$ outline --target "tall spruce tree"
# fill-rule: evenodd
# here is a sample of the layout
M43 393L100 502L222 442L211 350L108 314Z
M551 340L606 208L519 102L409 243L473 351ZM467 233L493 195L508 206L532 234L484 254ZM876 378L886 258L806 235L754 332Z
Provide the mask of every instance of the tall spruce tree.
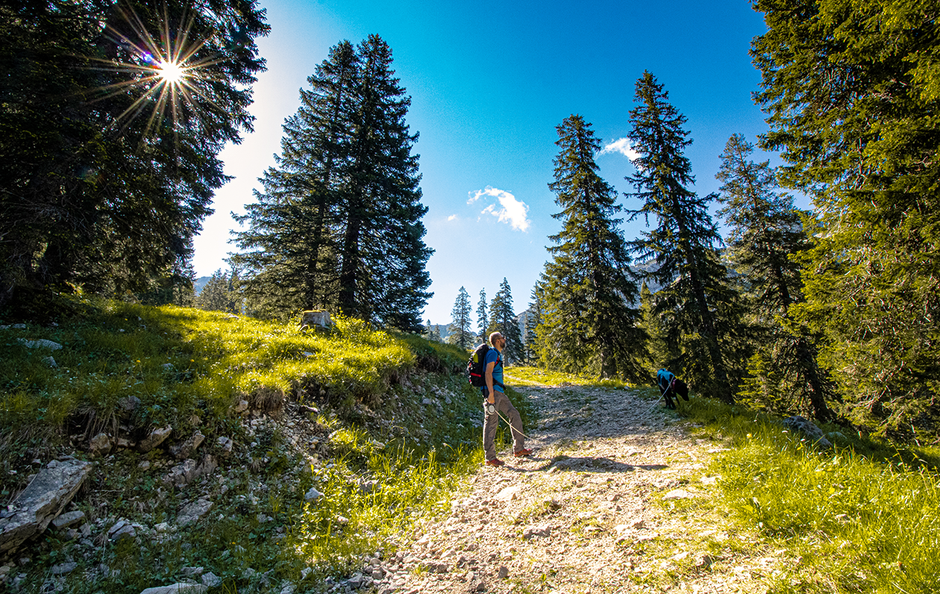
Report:
M525 322L525 334L524 338L525 358L527 364L536 365L539 360L539 347L537 331L538 326L542 323L543 318L544 286L544 277L540 276L540 279L536 283L530 295L530 301Z
M486 294L485 289L481 289L477 309L476 311L479 340L483 342L487 341L487 335L488 323Z
M248 251L233 256L233 261L246 266L248 292L269 300L271 313L288 314L300 307L338 308L342 313L407 330L420 330L420 312L430 295L426 263L432 252L423 241L425 230L421 219L428 209L420 203L418 158L410 152L418 136L410 134L405 118L410 102L394 73L390 47L374 34L354 48L349 42L340 42L308 80L312 90L303 92L301 109L285 123L280 161L261 179L266 189L239 220L249 223L249 230L236 234L238 246Z
M301 104L297 112L284 122L280 155L275 156L276 166L268 169L260 180L265 191L255 193L257 203L246 205L246 214L234 217L241 223L249 222L249 230L236 234L238 247L243 251L232 256L232 261L245 268L248 278L244 288L261 315L292 313L302 308L332 309L338 304L339 280L337 260L338 230L342 220L342 182L336 172L349 160L351 128L357 106L359 57L350 41L344 41L330 49L329 56L307 80L312 89L300 91Z
M814 242L803 258L805 303L795 307L795 317L824 336L819 360L832 374L845 401L847 415L854 422L881 431L936 430L940 420L936 403L940 388L940 248L937 239L940 226L940 121L937 117L940 81L936 74L940 50L937 40L937 5L919 0L844 2L832 0L757 0L753 6L763 13L769 31L754 40L751 52L763 78L757 100L767 114L771 131L766 135L765 148L779 150L788 164L780 169L783 184L811 195L817 216L806 230Z
M238 291L238 273L233 269L230 273L226 273L221 270L217 270L195 298L195 307L209 311L219 311L237 314L241 314L241 296Z
M728 258L740 274L748 295L754 326L759 329L758 350L750 366L752 374L745 382L744 394L787 412L812 412L817 419L831 420L833 415L827 404L827 396L831 397L833 387L816 362L816 347L811 337L789 319L790 306L802 301L800 266L792 257L804 251L808 246L799 211L794 208L792 198L777 190L775 171L767 161L756 163L750 158L754 148L742 135L733 135L726 145L717 179L721 181L720 194L724 207L721 211L729 225Z
M456 345L463 349L469 349L473 346L474 336L472 331L470 295L462 285L455 301L454 307L452 311L452 321L448 329L450 333L448 337L448 342Z
M258 58L255 38L269 31L262 11L253 0L195 3L170 0L156 4L131 0L82 2L51 0L47 2L5 2L0 7L0 201L0 306L12 300L31 302L31 296L81 285L87 292L169 296L174 285L191 283L192 239L209 213L213 192L227 181L218 154L228 142L238 142L240 131L251 130L251 86L265 62ZM170 46L185 42L184 82L174 83L160 75L160 63L174 47L164 47L161 32Z
M668 362L673 371L684 376L694 388L706 395L731 403L738 378L733 372L741 366L741 305L717 250L721 240L708 211L708 205L716 196L699 197L690 188L694 183L691 164L683 151L692 142L683 128L687 119L668 101L668 94L651 73L646 71L636 84L635 98L637 105L630 113L632 128L630 137L634 147L641 156L635 161L636 173L626 178L637 190L626 195L640 201L640 208L632 212L631 220L643 215L648 224L651 215L657 225L629 244L639 259L652 262L654 268L640 274L645 279L651 279L663 287L654 295L653 313L660 317L662 331L680 358Z
M421 220L427 209L420 201L418 157L410 152L418 134L411 135L404 119L411 101L394 76L391 48L377 35L371 35L357 47L361 62L359 84L360 103L351 140L352 158L344 171L347 181L344 196L345 218L338 253L340 264L339 285L339 306L346 313L367 318L374 318L405 330L418 328L420 311L432 294L425 290L431 285L426 264L433 251L424 244L425 228Z
M490 315L488 332L500 332L507 341L507 345L503 356L507 364L521 363L524 359L524 353L522 344L521 333L516 316L514 312L510 285L505 277L489 306Z
M543 316L540 327L545 363L567 371L595 373L605 378L618 376L633 381L648 378L641 365L647 336L638 325L637 286L628 273L630 260L616 215L620 210L615 189L599 176L595 156L601 146L589 124L579 115L571 115L557 127L559 153L555 159L554 181L549 186L561 211L552 215L563 222L562 231L548 238L556 244L548 248L552 258L545 266Z

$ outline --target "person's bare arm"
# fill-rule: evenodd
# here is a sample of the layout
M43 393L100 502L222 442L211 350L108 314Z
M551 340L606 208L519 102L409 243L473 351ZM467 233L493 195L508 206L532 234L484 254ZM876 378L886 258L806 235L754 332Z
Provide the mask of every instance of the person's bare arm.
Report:
M488 391L487 390L488 398L488 402L494 405L495 401L494 388L493 372L495 368L496 363L495 361L487 364L485 372L485 380Z

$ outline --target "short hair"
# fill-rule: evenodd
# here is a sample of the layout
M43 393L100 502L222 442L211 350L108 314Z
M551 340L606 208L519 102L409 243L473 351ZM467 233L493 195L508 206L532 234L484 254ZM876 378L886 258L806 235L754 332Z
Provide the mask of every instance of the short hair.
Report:
M502 338L502 334L498 331L494 331L489 335L489 339L490 345L495 346L493 341L497 338Z

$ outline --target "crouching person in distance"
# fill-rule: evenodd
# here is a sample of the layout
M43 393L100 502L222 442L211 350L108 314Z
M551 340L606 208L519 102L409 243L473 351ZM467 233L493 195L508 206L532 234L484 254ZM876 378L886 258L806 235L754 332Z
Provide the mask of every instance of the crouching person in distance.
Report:
M513 441L514 457L528 456L533 452L525 447L521 416L504 393L503 366L501 353L505 348L507 340L498 332L494 332L488 337L492 348L487 353L484 366L484 376L485 384L481 389L484 399L485 416L483 430L483 442L486 464L492 466L501 466L505 463L497 458L494 442L499 421L499 413L509 420Z
M671 372L665 369L660 369L657 374L657 383L666 402L666 409L676 410L676 405L673 401L674 396L677 403L680 396L687 401L689 400L688 391L688 386Z

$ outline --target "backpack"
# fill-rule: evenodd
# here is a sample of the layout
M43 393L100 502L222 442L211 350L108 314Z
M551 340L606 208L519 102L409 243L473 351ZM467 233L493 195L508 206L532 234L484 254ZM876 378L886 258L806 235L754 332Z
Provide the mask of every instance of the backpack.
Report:
M470 384L475 387L481 387L485 386L485 360L490 348L488 344L483 343L476 347L468 361L467 368L467 377Z

